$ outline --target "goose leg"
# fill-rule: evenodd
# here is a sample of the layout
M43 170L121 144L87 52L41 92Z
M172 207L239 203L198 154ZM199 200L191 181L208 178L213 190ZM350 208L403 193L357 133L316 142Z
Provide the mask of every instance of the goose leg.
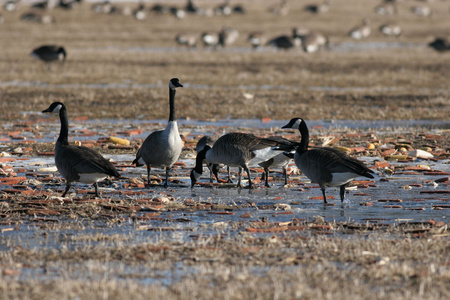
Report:
M230 167L228 166L227 165L227 170L228 176L227 183L233 183L231 179Z
M215 164L213 164L212 167L212 173L216 177L217 183L220 183L220 181L218 173L220 169L219 165ZM213 181L212 179L212 175L211 176L211 182Z
M96 197L100 197L98 191L98 183L96 182L92 185L94 185L95 191L95 195Z
M150 186L150 181L151 183L150 177L150 173L151 169L149 165L147 165L147 186Z
M166 180L164 184L164 187L167 188L168 186L169 178L169 174L170 168L168 167L166 167Z
M287 169L285 166L283 169L283 173L285 181L284 180L284 185L287 185Z
M268 179L269 175L269 169L270 168L266 167L264 169L265 179L264 177L265 181L265 186L268 187L269 187Z
M241 182L242 173L242 169L243 168L239 167L238 178L238 182L237 186L240 187L242 187Z
M251 178L251 174L249 169L248 166L245 166L245 169L247 173L249 184L249 188L251 189L253 188Z
M321 187L321 190L323 195L323 199L325 204L327 203L325 189L324 187Z
M213 172L214 165L208 163L208 167L210 174L210 183L213 183L213 178L214 170ZM217 179L217 176L216 177Z
M63 192L62 197L65 197L66 194L69 190L71 186L71 183L68 182L66 185L65 191Z
M341 202L343 202L345 198L345 185L341 185L343 186L340 186L340 194Z

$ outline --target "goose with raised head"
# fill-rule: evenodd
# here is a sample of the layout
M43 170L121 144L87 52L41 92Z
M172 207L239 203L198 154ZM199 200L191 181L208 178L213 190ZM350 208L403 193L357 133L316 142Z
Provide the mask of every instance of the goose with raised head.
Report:
M136 166L147 165L147 181L150 186L150 175L151 167L160 167L166 169L166 179L164 186L168 186L170 168L178 159L181 153L183 145L178 129L175 113L175 97L176 89L184 86L180 83L178 78L172 78L169 82L169 104L170 110L168 123L165 129L152 132L144 141L137 153L134 161L133 162Z
M33 49L30 55L45 62L52 62L57 60L61 61L65 61L67 54L66 50L62 46L50 45L44 45L37 48Z
M304 120L300 118L292 118L289 123L281 128L287 128L298 129L301 135L301 141L294 155L294 160L298 168L314 183L318 183L322 191L324 203L327 203L325 189L328 186L340 186L340 196L342 203L345 198L345 186L358 176L363 176L369 178L374 178L372 174L374 172L367 167L363 162L353 158L338 150L329 147L308 149L309 141L309 133L308 128Z
M205 146L197 155L195 168L191 171L191 186L194 186L202 174L202 164L205 159L212 164L223 164L232 167L239 167L239 173L238 186L241 187L242 168L247 172L249 183L249 188L253 187L250 174L249 165L257 164L266 161L283 152L283 150L278 150L277 148L280 144L279 142L266 138L259 138L252 134L244 133L229 133L222 136L214 143L213 147Z
M110 176L119 178L120 175L111 162L107 160L97 152L92 149L86 147L71 145L68 142L68 132L69 128L68 121L67 110L64 104L60 102L53 102L47 109L42 111L44 113L59 113L61 125L60 134L55 145L55 163L59 172L66 180L66 188L62 196L64 197L71 187L72 182L77 181L89 184L93 184L95 188L95 196L99 198L98 187L98 182L103 180Z

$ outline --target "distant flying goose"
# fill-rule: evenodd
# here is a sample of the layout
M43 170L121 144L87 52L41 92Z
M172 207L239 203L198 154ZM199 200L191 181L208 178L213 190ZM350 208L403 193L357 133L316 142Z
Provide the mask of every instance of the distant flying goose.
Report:
M223 164L232 167L239 167L239 177L238 186L241 187L242 168L247 172L249 183L249 188L253 188L250 174L249 165L255 165L268 160L284 151L275 149L279 144L279 142L265 138L259 138L252 134L242 133L229 133L220 137L214 144L212 148L207 146L202 150L197 155L195 168L191 172L191 187L195 184L201 176L202 172L202 164L205 158L209 163L216 164Z
M52 45L43 45L33 50L30 55L45 62L50 62L58 60L61 61L65 61L67 54L64 48L60 46Z
M315 148L308 150L309 138L309 132L306 124L304 120L300 118L292 118L288 124L281 128L288 128L299 129L301 136L301 141L295 152L294 159L297 166L313 183L318 183L322 191L324 203L327 203L325 189L328 186L340 186L340 197L343 203L345 196L345 188L348 183L352 181L355 177L362 176L369 178L375 178L370 174L375 172L366 167L364 163L347 155L340 151L332 148Z
M178 129L175 113L175 98L176 88L183 87L178 78L172 78L169 83L169 99L170 111L168 123L164 130L156 131L152 132L145 140L136 155L136 158L133 162L136 166L147 165L148 184L150 184L150 173L151 167L161 167L166 169L166 180L163 187L168 187L169 175L169 171L172 166L178 159L181 153L183 145Z
M60 102L54 102L45 110L41 112L46 113L59 113L61 125L60 134L55 145L55 163L60 174L67 180L65 192L61 195L64 197L69 190L73 181L77 181L89 184L93 184L95 188L95 196L99 197L97 182L101 181L109 176L120 177L120 175L110 161L106 160L102 155L91 149L86 147L71 145L68 142L68 120L66 106Z

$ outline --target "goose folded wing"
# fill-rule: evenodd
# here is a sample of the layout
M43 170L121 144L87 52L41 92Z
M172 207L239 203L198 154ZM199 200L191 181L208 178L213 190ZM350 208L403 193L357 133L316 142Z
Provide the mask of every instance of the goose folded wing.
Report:
M120 177L120 176L111 162L105 159L102 155L95 151L89 148L85 147L70 147L66 149L65 155L66 155L65 161L70 162L71 169L77 173L103 173L112 176L116 177Z
M327 151L334 154L333 157L335 163L334 168L330 165L329 167L334 171L339 172L352 172L369 177L370 178L374 178L370 173L374 173L374 170L368 169L366 165L362 162L358 160L347 155L339 150L332 148L322 148Z

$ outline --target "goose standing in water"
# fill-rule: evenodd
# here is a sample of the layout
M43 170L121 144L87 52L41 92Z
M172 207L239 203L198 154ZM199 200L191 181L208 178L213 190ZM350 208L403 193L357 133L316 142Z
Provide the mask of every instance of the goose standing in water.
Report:
M137 166L141 166L145 164L147 167L147 182L150 186L150 173L151 167L160 167L166 169L166 180L164 184L164 188L168 186L170 168L178 159L181 153L183 145L178 129L175 113L175 98L176 88L183 87L178 78L172 78L169 83L169 101L170 111L168 124L164 130L154 131L146 138L136 155L136 159L132 162Z
M324 203L327 203L325 191L326 186L340 186L340 197L343 203L345 196L345 186L356 177L361 176L369 178L374 178L372 173L375 173L366 166L363 162L353 158L338 150L326 147L322 148L316 148L308 150L309 138L309 132L306 124L304 120L300 118L292 118L288 124L281 128L286 128L299 129L301 136L301 141L295 153L294 159L297 166L313 183L318 183L322 191Z
M60 174L67 180L65 192L61 195L64 197L69 190L73 181L77 181L89 184L93 184L95 188L95 196L99 198L98 187L98 182L103 180L109 176L121 177L111 162L107 160L101 155L92 149L86 147L71 145L68 142L68 120L66 106L60 102L54 102L45 110L41 112L46 113L59 113L61 125L60 134L55 145L55 163Z
M264 171L261 179L265 179L265 187L269 187L268 179L270 170L270 168L280 168L283 170L284 180L284 185L288 184L287 183L287 166L294 156L296 147L298 146L298 143L290 141L284 138L280 137L270 137L269 140L277 141L282 144L286 151L279 154L273 157L266 161L259 163L259 166L263 167Z
M197 154L207 146L211 148L219 137L218 135L205 135L197 142L196 146L196 150ZM213 174L216 178L218 183L219 181L218 172L221 166L210 164L206 159L201 163L205 163L210 171L210 181L212 184L213 180Z
M209 146L205 146L197 155L195 168L191 172L191 185L192 188L201 176L203 171L202 164L205 159L212 164L223 164L232 167L239 167L239 173L238 186L241 187L242 168L247 172L249 183L249 188L253 187L249 168L249 164L257 164L266 161L283 152L283 150L274 149L281 144L268 138L259 138L252 134L242 133L229 133L220 137L214 144L212 148Z

